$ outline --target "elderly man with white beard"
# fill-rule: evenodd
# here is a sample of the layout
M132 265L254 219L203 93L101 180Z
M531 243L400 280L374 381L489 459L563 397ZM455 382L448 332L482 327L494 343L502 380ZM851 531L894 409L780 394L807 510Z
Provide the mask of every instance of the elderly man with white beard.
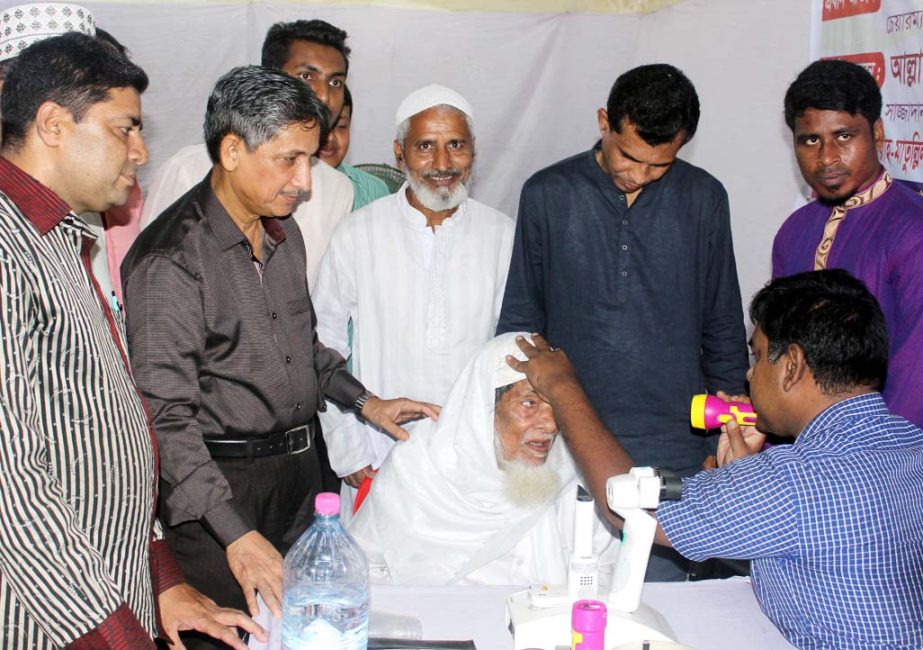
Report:
M551 406L537 394L523 374L510 369L505 360L507 355L524 358L515 342L516 333L508 333L489 341L464 369L453 387L437 422L421 423L409 440L395 447L375 478L370 491L351 524L350 531L368 555L373 582L421 585L472 584L564 584L573 542L573 530L578 481L577 470L564 444L557 440L558 429ZM599 556L601 580L605 582L615 563L619 542L599 519L595 521L594 548Z
M475 152L472 107L458 92L434 84L411 93L397 109L394 153L408 180L397 193L380 199L351 214L338 225L321 265L313 296L320 339L352 361L352 372L370 391L385 395L396 389L432 403L442 403L467 360L493 335L499 314L511 252L514 228L513 219L468 197ZM321 417L332 468L344 479L343 518L348 518L356 487L382 464L393 444L372 427L331 403ZM348 337L348 322L353 321L352 345Z

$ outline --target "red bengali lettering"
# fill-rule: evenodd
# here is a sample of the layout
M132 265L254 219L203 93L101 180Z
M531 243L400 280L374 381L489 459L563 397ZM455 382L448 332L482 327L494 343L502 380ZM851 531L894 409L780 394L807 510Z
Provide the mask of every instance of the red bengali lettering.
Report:
M822 57L827 60L833 59L849 61L866 68L875 79L880 89L885 81L885 69L884 56L882 52L870 52L866 53L847 54L834 56Z
M882 0L824 0L822 11L822 21L829 21L863 14L879 12Z

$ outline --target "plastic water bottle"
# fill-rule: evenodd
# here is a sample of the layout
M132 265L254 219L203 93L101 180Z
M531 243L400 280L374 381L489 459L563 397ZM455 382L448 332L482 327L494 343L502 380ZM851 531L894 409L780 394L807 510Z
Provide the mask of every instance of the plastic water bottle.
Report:
M348 534L339 521L340 499L335 493L320 493L315 500L315 521L299 539L286 556L284 563L282 637L283 647L287 650L365 650L368 642L368 614L369 610L368 565L364 554L352 537Z

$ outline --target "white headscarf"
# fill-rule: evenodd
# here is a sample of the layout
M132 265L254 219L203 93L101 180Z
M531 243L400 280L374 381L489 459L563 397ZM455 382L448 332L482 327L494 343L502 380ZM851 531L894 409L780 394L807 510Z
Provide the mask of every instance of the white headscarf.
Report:
M506 354L524 358L514 340L519 333L507 333L488 342L458 376L437 422L422 422L414 430L410 440L396 445L374 480L368 496L349 528L368 555L373 574L387 572L393 584L453 584L482 566L510 552L531 530L536 529L533 563L547 568L547 579L553 583L563 582L566 557L555 514L555 501L531 508L514 505L507 496L504 474L498 467L494 443L494 413L495 387L526 378L506 366ZM562 495L575 491L576 471L562 440L555 441L547 461L558 472Z

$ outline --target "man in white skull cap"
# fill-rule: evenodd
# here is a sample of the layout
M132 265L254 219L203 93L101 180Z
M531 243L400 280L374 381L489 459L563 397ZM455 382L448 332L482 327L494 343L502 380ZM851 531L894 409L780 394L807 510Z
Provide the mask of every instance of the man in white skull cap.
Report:
M394 195L386 196L347 216L337 227L321 264L313 297L318 319L318 338L352 361L352 373L372 391L385 394L395 389L433 403L442 403L467 360L494 335L511 255L514 222L509 216L469 198L475 150L472 107L458 92L439 85L430 85L410 93L396 112L396 135L393 148L397 163L405 172L407 181ZM344 479L343 517L348 519L355 489L383 463L393 443L358 418L330 404L321 417L332 469ZM349 321L354 326L351 347L348 335Z
M380 470L349 529L369 557L372 581L396 584L434 585L457 584L564 584L571 551L578 480L576 468L564 444L557 440L558 429L551 406L535 392L525 375L511 369L506 362L507 355L524 358L515 342L516 333L507 333L488 342L467 365L455 383L438 421L419 425L408 441L394 448ZM593 539L603 577L611 574L619 545L607 526L596 518Z

